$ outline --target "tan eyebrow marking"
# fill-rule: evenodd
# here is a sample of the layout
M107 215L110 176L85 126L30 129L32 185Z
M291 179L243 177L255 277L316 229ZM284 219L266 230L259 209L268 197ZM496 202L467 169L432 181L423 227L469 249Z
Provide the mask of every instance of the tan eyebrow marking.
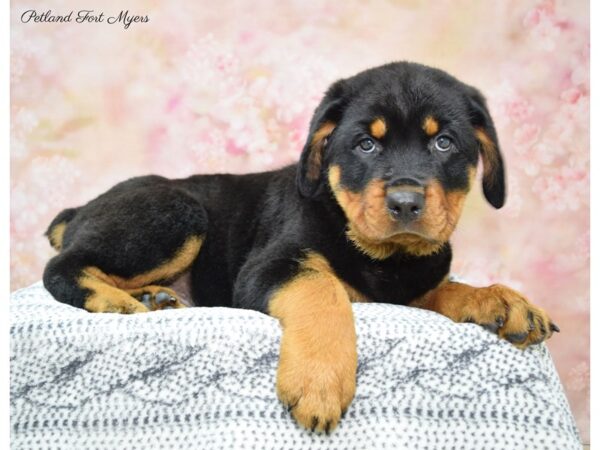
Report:
M436 134L439 130L439 125L436 119L435 120L432 116L428 115L423 122L422 128L428 136L432 136Z
M371 123L370 128L371 135L376 138L379 139L383 138L385 136L387 129L386 123L383 118L379 117L378 117Z

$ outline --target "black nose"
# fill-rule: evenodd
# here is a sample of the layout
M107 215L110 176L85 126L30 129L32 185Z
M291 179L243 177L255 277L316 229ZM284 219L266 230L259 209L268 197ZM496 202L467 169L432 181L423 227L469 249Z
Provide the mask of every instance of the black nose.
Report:
M405 191L394 191L387 194L386 199L386 204L388 209L395 219L407 223L417 219L422 213L424 202L424 196L421 192Z

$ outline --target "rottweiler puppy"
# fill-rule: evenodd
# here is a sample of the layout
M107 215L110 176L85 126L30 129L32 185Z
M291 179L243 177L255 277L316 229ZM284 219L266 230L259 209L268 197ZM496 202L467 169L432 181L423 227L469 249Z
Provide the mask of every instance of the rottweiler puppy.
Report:
M94 312L134 313L182 305L176 292L165 287L186 272L190 274L193 303L198 306L223 306L253 309L278 318L283 328L276 388L279 397L299 423L309 429L328 432L335 428L354 396L357 364L356 336L351 305L353 301L380 301L434 310L457 322L475 322L522 348L542 342L558 330L546 313L515 291L500 284L479 288L448 280L452 253L449 239L459 219L465 198L474 181L479 157L483 162L483 193L491 205L499 209L505 202L504 166L494 126L481 92L438 70L414 63L400 62L377 67L332 84L314 113L299 163L274 171L244 175L199 175L173 180L157 176L144 176L124 181L85 205L60 212L46 231L51 245L60 252L48 262L42 280L55 299Z

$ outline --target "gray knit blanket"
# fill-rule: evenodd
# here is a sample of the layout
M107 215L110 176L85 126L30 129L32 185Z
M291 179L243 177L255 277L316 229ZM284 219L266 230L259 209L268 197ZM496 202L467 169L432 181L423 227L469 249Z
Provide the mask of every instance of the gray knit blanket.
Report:
M473 324L456 324L438 314L412 308L382 304L354 304L359 358L356 396L343 420L331 435L321 435L299 428L277 399L274 387L281 330L276 320L257 312L223 308L191 308L134 315L92 314L55 301L39 282L11 295L11 445L13 449L328 449L562 449L581 449L574 421L547 348L543 345L522 351Z

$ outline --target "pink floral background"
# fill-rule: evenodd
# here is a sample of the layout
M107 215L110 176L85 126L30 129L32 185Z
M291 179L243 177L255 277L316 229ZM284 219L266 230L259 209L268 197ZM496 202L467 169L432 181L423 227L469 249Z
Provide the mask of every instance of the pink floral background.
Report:
M40 279L45 261L54 253L42 235L51 218L63 208L81 204L125 178L150 172L178 178L195 173L222 171L240 173L277 167L296 160L303 144L310 116L326 87L336 79L388 61L407 59L439 67L480 88L488 97L508 167L508 203L500 212L486 205L478 188L470 195L462 223L454 238L456 253L454 271L478 285L499 281L518 288L549 312L563 330L548 342L585 443L589 440L589 7L585 0L427 1L417 0L288 0L193 2L141 1L87 1L84 8L114 16L126 8L131 14L148 15L149 23L134 23L126 30L122 24L92 23L20 23L21 14L29 8L61 14L82 9L82 2L53 0L12 1L11 108L11 288L17 289Z

